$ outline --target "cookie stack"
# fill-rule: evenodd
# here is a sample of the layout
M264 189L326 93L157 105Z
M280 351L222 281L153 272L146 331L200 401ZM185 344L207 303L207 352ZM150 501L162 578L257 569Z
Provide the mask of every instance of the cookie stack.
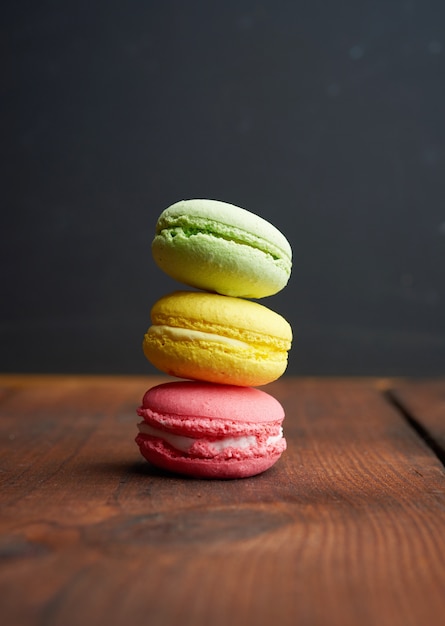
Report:
M163 297L154 304L151 313L151 324L143 339L144 354L151 363L167 374L188 380L162 384L147 391L137 413L143 418L136 441L143 456L157 467L198 477L237 478L255 475L271 467L286 447L281 425L284 418L283 408L274 397L257 388L279 378L285 371L292 338L291 327L284 318L268 308L251 300L273 295L285 287L291 273L292 255L288 241L275 227L257 215L227 203L211 200L196 199L178 202L161 213L152 245L153 257L158 266L171 277L198 291L177 291Z

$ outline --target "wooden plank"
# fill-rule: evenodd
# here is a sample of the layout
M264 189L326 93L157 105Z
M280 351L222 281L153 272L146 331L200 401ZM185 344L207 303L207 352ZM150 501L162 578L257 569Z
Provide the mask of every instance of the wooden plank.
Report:
M394 385L390 386L390 393L399 405L405 410L408 415L424 429L426 436L431 438L430 443L435 447L438 454L443 460L445 457L445 379L437 379L433 380L423 380L398 382Z
M421 626L443 616L445 609L445 475L443 465L372 381L282 379L266 388L285 405L288 449L279 464L261 476L239 481L204 481L180 478L151 468L140 456L135 445L135 408L146 388L159 379L44 378L33 382L0 376L0 408L1 462L0 469L0 623L18 626L143 623L154 625L207 624L346 626L364 625Z

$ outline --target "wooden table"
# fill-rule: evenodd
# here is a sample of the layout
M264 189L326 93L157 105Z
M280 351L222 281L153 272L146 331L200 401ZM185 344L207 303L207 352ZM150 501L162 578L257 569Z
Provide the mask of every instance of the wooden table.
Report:
M266 388L283 403L288 450L274 468L257 477L235 481L210 481L182 478L153 469L141 458L134 442L137 418L134 411L147 387L166 379L122 377L33 377L4 375L0 377L1 484L0 511L0 623L5 626L176 625L374 626L425 625L445 622L445 380L427 381L282 378Z

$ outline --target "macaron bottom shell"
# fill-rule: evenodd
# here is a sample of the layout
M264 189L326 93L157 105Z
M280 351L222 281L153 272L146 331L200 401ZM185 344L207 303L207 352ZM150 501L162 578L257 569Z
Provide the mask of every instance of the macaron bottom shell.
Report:
M154 260L160 269L177 281L193 287L229 296L248 298L262 298L276 294L286 286L290 276L289 263L273 257L270 253L244 244L219 238L206 233L195 234L191 237L183 233L176 232L174 237L165 232L155 238L152 247Z
M239 456L235 457L206 459L189 457L173 449L160 440L139 434L136 438L136 442L143 457L154 466L164 470L196 478L215 479L232 479L252 477L268 470L277 462L286 446L284 438L281 445L276 447L265 456L254 456L248 453L245 458Z
M202 340L186 339L182 336L176 339L169 336L159 337L148 332L145 336L143 344L143 350L147 359L160 370L169 375L187 379L207 381L214 383L256 387L265 385L279 378L287 368L287 352L283 350L267 350L256 346L232 347L219 341L217 337L213 340Z

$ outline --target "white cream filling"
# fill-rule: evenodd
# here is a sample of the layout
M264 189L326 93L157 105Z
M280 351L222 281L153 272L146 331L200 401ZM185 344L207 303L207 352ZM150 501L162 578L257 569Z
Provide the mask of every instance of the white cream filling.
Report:
M140 422L138 426L139 431L144 434L159 438L165 441L175 449L182 452L187 453L198 439L174 434L153 427L145 422ZM256 445L257 441L255 436L251 435L236 437L227 437L210 442L215 451L219 452L232 447L239 449L245 449ZM266 446L277 443L284 435L281 426L278 434L270 436L266 441Z
M148 332L154 336L158 335L163 337L168 336L175 340L197 340L217 342L229 345L233 347L242 348L250 348L248 343L235 339L211 333L190 329L186 329L164 325L154 325L149 328Z

